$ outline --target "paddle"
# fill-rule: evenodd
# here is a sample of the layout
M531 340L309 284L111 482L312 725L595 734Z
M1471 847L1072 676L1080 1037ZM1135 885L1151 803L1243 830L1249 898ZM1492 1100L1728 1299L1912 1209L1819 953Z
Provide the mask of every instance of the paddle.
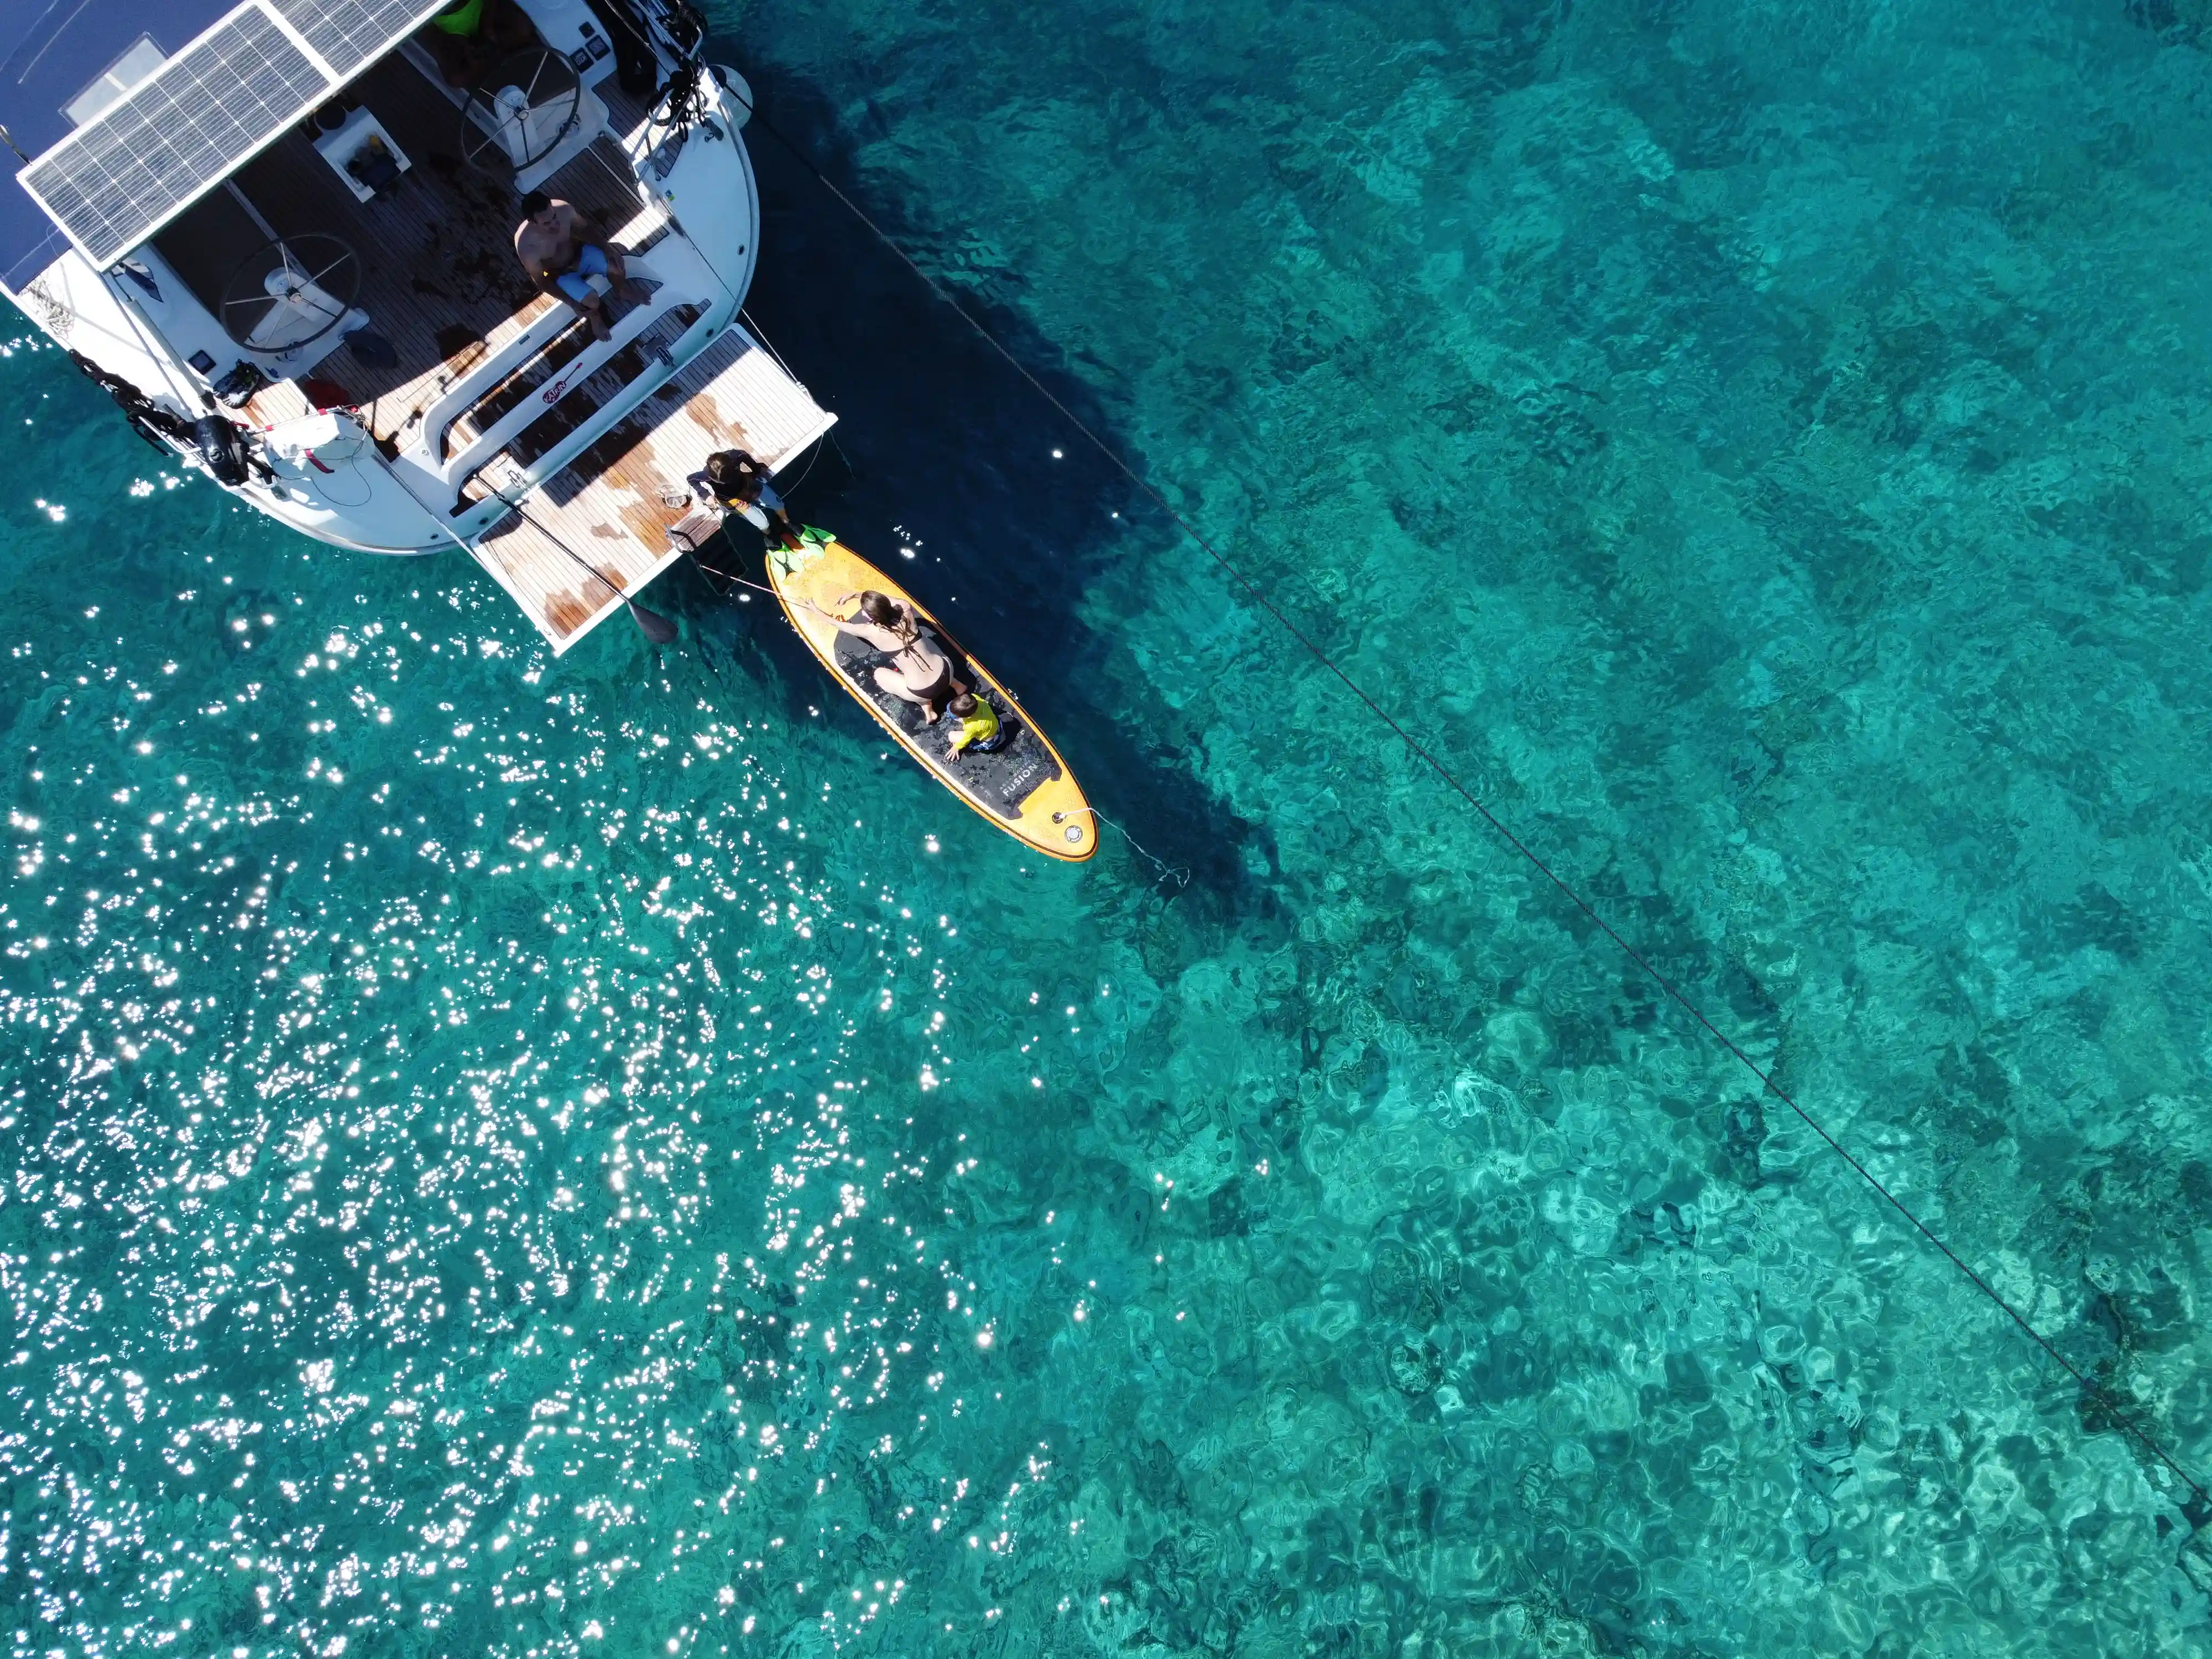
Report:
M550 541L588 574L623 599L634 623L649 641L659 647L675 641L679 629L672 620L638 604L597 568L584 560L548 528L531 516L518 501L507 496L495 486L487 485L492 494Z

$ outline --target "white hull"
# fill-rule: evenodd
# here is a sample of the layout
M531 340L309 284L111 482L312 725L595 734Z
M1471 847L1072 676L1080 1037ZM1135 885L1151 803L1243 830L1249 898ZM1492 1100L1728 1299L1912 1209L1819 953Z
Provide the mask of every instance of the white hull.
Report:
M742 79L705 74L690 120L674 131L619 98L603 75L552 153L512 182L575 198L628 252L631 275L658 285L649 298L615 315L611 339L592 341L573 308L543 296L500 301L520 285L509 241L518 215L475 176L417 167L385 204L368 200L343 227L368 248L373 277L337 327L289 350L264 325L226 330L198 252L231 207L214 198L105 272L67 251L13 297L35 324L104 377L179 459L289 528L349 551L406 556L466 549L513 597L560 653L674 560L664 529L684 512L683 480L714 447L742 447L780 469L820 437L832 421L738 324L758 255L759 201L740 129L750 109ZM303 139L289 140L222 185L258 227L344 203ZM443 88L428 57L411 41L360 79L363 111L380 115L398 145L441 161L430 129ZM226 481L182 428L214 412L251 434L252 472ZM386 369L338 348L361 331L411 342L412 359ZM432 329L447 291L460 291L490 323ZM549 40L581 11L568 0L524 0ZM426 224L436 258L390 245ZM348 302L308 290L332 317Z

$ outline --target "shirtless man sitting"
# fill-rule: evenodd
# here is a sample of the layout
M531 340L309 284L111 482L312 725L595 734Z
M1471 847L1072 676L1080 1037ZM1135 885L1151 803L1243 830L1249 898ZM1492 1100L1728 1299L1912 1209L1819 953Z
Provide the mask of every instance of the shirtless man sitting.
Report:
M592 289L587 279L601 275L610 278L611 296L632 300L643 299L650 290L627 277L623 253L606 240L605 232L569 203L534 191L525 196L521 204L526 217L515 234L514 245L524 268L542 291L569 303L585 317L595 338L605 340L612 334L602 298Z

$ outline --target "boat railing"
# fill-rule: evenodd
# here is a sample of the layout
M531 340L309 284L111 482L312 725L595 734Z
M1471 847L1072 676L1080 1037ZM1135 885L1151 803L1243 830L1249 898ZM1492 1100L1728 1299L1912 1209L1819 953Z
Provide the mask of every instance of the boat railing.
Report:
M608 339L591 341L544 388L523 399L465 443L443 455L434 452L422 459L448 483L473 471L483 455L502 447L585 384L622 352L653 330L665 315L678 309L687 296L676 296L668 305L639 304L616 323ZM565 319L556 318L565 325L551 331L537 351L489 383L481 373L470 376L475 392L443 418L434 436L426 421L426 444L434 441L441 450L453 425L488 396L552 349L568 332Z
M554 347L579 320L576 313L566 305L556 304L498 349L470 366L424 406L414 423L414 444L423 453L416 459L435 471L451 472L443 464L452 459L448 439L449 428L499 385L521 372ZM618 349L620 341L652 325L652 317L639 317L649 306L635 306L615 327L616 342L605 343ZM671 228L664 219L629 249L629 258L640 258L664 242ZM664 310L683 301L665 289L655 298Z
M586 351L591 343L587 322L576 316L544 343L541 349L483 386L465 406L454 411L437 435L435 453L446 460L477 440L497 420L526 401L533 393L558 382Z
M713 330L701 321L701 311L678 307L665 314L664 325L628 342L637 359L625 363L619 350L592 368L580 363L554 386L483 434L457 460L448 476L458 480L494 454L512 454L534 473L553 471L566 462L551 458L570 456L634 409L711 338ZM611 367L623 372L618 386L588 390L599 372Z
M510 495L526 493L569 466L714 340L735 319L736 306L727 302L704 312L627 381L620 397L606 400L557 441L526 459L514 459L509 448L547 409L539 404L525 422L502 421L466 449L449 471L458 497L448 515L458 520L485 506L489 495L471 498L470 485L482 474L499 471L498 489ZM591 375L573 374L564 378L571 393ZM489 513L486 526L498 514Z
M557 305L533 321L520 333L469 367L424 406L413 422L414 443L434 455L442 453L444 431L491 386L507 377L524 363L535 357L576 319L573 311Z

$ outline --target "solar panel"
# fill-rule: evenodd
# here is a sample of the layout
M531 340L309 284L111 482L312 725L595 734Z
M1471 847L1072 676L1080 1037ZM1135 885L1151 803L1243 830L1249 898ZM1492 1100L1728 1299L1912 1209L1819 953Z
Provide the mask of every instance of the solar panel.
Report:
M92 124L54 146L18 176L97 266L111 264L325 94L329 84L322 74L264 11L246 7L169 63Z
M271 0L276 9L341 78L348 76L442 7L450 0Z
M105 267L143 240L449 0L250 0L141 84L40 155L17 177L94 264ZM303 39L331 74L299 46Z

